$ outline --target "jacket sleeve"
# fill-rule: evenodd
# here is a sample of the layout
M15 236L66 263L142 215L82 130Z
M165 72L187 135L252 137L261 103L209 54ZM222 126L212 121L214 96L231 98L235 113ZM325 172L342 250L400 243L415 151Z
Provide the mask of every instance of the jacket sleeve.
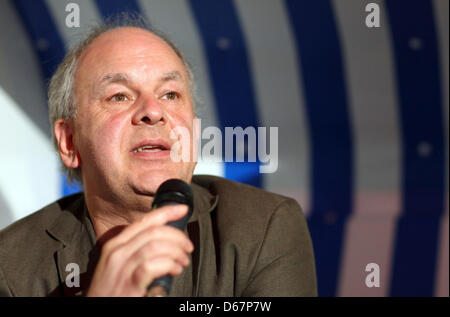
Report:
M7 284L6 279L3 272L2 268L0 266L0 297L11 297L13 296Z
M271 297L281 296L292 297L303 296L310 297L317 296L317 286L313 247L311 239L305 218L301 209L297 202L292 199L287 199L280 204L273 213L266 229L265 235L261 245L257 260L252 272L249 282L242 295L245 297Z

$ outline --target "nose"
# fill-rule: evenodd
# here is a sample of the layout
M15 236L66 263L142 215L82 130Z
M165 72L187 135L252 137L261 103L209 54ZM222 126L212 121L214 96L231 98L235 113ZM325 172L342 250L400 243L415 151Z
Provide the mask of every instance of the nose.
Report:
M145 124L154 125L161 121L164 121L164 113L163 109L156 97L148 97L141 102L135 112L132 120L134 125Z

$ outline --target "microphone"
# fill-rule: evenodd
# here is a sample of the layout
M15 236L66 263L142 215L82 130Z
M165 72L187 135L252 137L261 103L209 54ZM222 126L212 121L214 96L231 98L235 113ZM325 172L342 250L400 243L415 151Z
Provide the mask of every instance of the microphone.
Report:
M188 213L182 218L177 221L168 223L167 225L177 228L183 231L193 211L193 194L189 185L185 182L179 179L169 179L160 185L153 200L152 209L158 208L169 205L184 204L188 206ZM171 288L172 280L172 276L166 275L155 280L147 287L147 297L163 297L168 296Z

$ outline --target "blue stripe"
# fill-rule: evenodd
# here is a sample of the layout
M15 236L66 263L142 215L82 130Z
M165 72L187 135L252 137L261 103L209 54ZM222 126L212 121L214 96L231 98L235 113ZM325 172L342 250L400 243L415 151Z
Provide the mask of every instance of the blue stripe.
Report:
M407 5L402 1L386 1L387 12L392 31L392 39L396 63L395 67L398 84L400 123L402 133L403 159L402 179L403 185L403 214L397 225L397 231L391 285L391 296L433 296L440 218L444 211L444 179L445 175L443 105L441 98L439 62L436 33L430 1L424 0L408 1ZM429 143L431 151L428 156L419 156L418 147L423 142ZM412 38L420 39L422 44L420 49L411 49Z
M311 218L309 218L311 233L315 249L319 292L320 296L335 296L341 259L341 250L346 220L353 207L353 175L352 166L353 158L347 96L341 51L335 20L330 2L326 0L306 1L286 0L287 7L297 46L301 67L299 71L304 88L306 103L306 112L310 128L311 143L312 191Z
M64 43L59 33L48 8L44 0L11 0L11 2L16 8L19 14L20 15L30 37L31 43L37 55L38 55L43 75L46 81L49 80L55 70L64 57L65 53Z
M141 11L138 4L137 4L136 0L95 0L98 8L104 19L122 12L131 12L140 13Z
M226 170L226 176L228 179L237 180L243 183L255 185L258 185L260 181L258 178L260 174L259 173L259 168L260 164L257 162L240 162L238 163L226 163L228 167L228 170ZM232 164L234 164L234 168L230 168L230 165L233 166Z
M205 45L207 59L211 76L219 120L223 133L225 127L233 127L240 126L244 128L251 126L256 128L259 123L248 62L247 48L242 33L236 13L231 1L223 0L212 1L206 0L191 0L190 3L193 14L199 27L200 33ZM263 179L259 173L259 162L252 164L244 164L236 162L225 162L225 176L230 179L261 187ZM247 173L254 173L249 177ZM222 42L222 50L220 46Z
M63 174L61 177L62 181L62 186L63 196L65 196L69 195L83 191L83 187L77 182L73 184L69 184L69 183L67 179L67 174Z

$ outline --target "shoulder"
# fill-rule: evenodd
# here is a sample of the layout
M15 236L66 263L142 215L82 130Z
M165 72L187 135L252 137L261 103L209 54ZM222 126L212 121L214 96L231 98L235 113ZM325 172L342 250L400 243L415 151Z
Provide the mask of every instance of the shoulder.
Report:
M65 197L19 220L0 231L0 295L10 294L14 295L27 294L32 294L33 290L25 288L31 288L30 280L36 280L37 273L51 270L55 250L61 247L60 242L55 239L48 230L60 219L63 213L71 210L75 206L82 200L83 195L81 193Z
M16 248L25 244L30 245L44 235L46 231L59 217L64 209L65 210L76 201L81 199L82 193L71 195L58 200L23 218L6 227L0 231L0 243L2 246L0 253L6 251L12 247Z
M285 196L269 192L265 190L252 186L225 179L220 177L199 175L193 177L193 183L207 189L210 194L217 196L217 206L214 216L220 224L224 224L227 230L232 230L234 234L238 231L250 234L258 233L259 235L263 235L265 230L274 216L286 218L293 216L296 218L304 218L303 212L296 200Z
M294 199L273 193L251 186L212 176L196 176L193 180L194 186L200 186L205 196L211 195L215 197L214 208L210 209L209 217L203 216L202 219L206 221L204 238L203 242L211 248L209 254L216 255L214 260L204 260L204 263L209 263L208 269L219 273L217 279L222 282L221 289L217 290L217 294L233 294L233 296L315 296L316 292L313 248L306 220L301 207ZM268 290L267 285L272 285Z
M252 208L259 205L263 205L267 208L274 208L281 203L288 201L296 201L291 198L277 194L249 185L226 179L221 177L205 175L195 175L192 182L208 190L211 194L219 196L220 200L228 205L237 205Z

